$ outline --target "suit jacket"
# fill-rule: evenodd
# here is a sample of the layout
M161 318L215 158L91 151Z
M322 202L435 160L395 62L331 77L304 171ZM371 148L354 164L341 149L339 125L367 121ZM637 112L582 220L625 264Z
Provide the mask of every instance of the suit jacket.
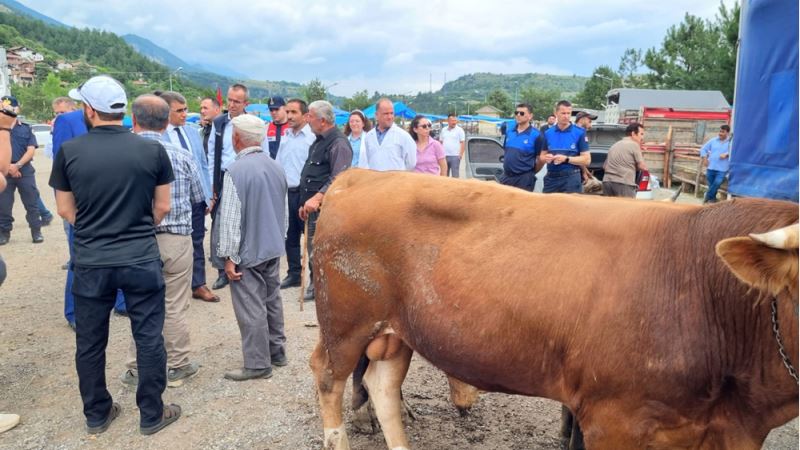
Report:
M58 115L54 122L52 132L52 152L54 160L64 142L85 134L88 132L84 119L82 110L77 110L71 112Z
M204 196L206 200L206 204L210 204L212 193L210 180L208 174L208 165L201 135L199 131L188 126L179 127L187 138L191 153L196 163L199 170L199 176ZM177 147L182 148L179 138L172 132L165 131L162 135L162 139L173 144Z

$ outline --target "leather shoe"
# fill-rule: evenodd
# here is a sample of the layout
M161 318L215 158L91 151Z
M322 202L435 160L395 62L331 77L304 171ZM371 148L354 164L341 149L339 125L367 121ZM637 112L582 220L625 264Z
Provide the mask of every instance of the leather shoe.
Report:
M242 368L226 372L224 376L226 379L234 381L243 381L253 379L265 378L270 378L272 375L272 368L260 369L254 369Z
M10 239L10 231L6 231L0 230L0 245L4 245L8 243Z
M209 290L207 286L203 285L193 290L192 296L194 299L198 299L207 302L220 302L220 297L214 294Z
M49 226L52 222L54 218L54 216L52 214L48 216L41 216L40 218L41 222L41 226L45 226L43 227Z
M228 277L224 275L220 275L217 279L212 285L212 289L217 290L222 288L228 285L229 283Z
M283 289L295 287L300 287L301 283L300 277L289 275L287 275L282 281L280 285L280 289Z
M40 229L31 229L32 242L36 244L45 242L44 241L44 239Z
M314 301L315 297L314 287L313 283L311 283L306 290L306 291L303 298L304 301Z

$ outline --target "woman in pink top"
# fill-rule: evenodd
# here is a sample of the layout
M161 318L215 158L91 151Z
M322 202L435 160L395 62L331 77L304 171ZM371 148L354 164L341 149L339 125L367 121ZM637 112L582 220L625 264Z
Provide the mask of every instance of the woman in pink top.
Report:
M445 176L447 171L446 158L445 152L443 146L436 140L430 137L432 124L425 116L417 115L412 121L409 128L409 133L417 145L417 154L415 172Z

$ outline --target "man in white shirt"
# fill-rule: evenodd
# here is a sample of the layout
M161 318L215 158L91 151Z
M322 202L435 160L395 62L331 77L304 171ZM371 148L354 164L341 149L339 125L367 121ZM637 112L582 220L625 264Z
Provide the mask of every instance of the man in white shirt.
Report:
M465 147L465 133L463 129L457 125L457 117L452 113L447 116L448 126L440 131L439 139L443 146L445 151L447 166L447 170L448 176L459 178L459 171L461 159L464 157Z
M300 238L303 232L304 223L297 214L302 205L299 187L301 173L309 154L309 147L314 143L316 136L306 121L308 107L305 101L298 99L290 99L285 106L288 128L281 139L277 153L277 159L286 174L288 189L287 199L288 209L288 227L285 240L285 248L287 257L288 269L287 276L281 281L280 289L301 286L301 253Z
M389 99L383 98L378 101L376 109L376 116L377 126L368 132L365 137L365 149L364 154L360 156L358 167L380 171L401 170L412 171L416 165L416 144L408 132L394 124L394 106Z

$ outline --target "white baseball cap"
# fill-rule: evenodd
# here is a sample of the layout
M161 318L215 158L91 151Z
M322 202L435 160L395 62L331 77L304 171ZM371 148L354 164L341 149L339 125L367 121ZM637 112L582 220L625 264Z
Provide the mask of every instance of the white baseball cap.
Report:
M107 113L122 113L126 112L127 100L125 91L123 87L118 81L107 75L99 75L91 78L77 88L70 91L69 95L72 99L85 102L95 110Z

